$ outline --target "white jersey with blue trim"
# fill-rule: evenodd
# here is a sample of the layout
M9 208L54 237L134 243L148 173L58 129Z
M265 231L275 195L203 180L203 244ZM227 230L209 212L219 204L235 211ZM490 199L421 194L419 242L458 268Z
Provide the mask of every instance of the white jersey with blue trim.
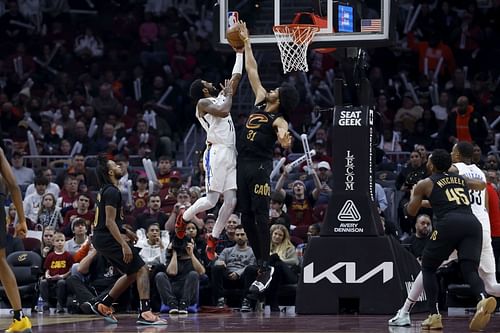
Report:
M207 133L207 143L214 144L222 144L228 146L235 146L236 139L235 134L234 124L230 114L227 116L222 118L205 113L201 116L197 105L196 110L196 116L200 123ZM226 99L224 95L221 92L216 98L212 97L206 98L216 105L220 105L224 103Z
M483 232L489 232L491 227L490 226L489 216L488 212L486 208L486 189L480 191L476 190L471 190L469 191L471 203L471 208L473 213L478 219L481 223L483 228ZM472 179L480 180L486 183L486 178L484 172L478 167L474 164L469 165L461 162L452 164L458 169L460 175Z

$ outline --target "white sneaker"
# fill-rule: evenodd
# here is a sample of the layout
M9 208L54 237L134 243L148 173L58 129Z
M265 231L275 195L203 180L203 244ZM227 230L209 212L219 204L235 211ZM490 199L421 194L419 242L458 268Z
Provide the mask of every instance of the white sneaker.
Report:
M273 266L268 266L268 269L263 270L259 272L256 279L249 288L249 292L254 293L261 293L265 291L269 286L273 276L274 270L275 270Z
M411 321L409 312L405 312L400 309L395 316L388 321L388 325L391 326L411 326Z

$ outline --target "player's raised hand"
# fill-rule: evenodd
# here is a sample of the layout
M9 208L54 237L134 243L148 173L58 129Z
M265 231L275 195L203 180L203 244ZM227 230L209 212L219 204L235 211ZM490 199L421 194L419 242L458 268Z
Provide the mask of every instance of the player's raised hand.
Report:
M220 84L221 87L223 92L224 96L232 96L233 92L232 86L229 80L226 79L223 86L223 84Z
M249 37L248 30L244 21L240 20L238 23L239 31L241 39L245 42Z
M290 147L292 139L289 131L286 130L281 128L278 128L278 140L281 146L286 149Z

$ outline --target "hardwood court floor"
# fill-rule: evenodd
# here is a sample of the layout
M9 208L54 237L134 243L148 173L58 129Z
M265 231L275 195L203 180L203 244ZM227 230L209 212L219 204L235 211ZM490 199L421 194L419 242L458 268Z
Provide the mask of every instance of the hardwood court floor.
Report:
M382 332L397 333L410 333L421 332L419 325L424 316L423 314L413 315L412 327L394 328L389 328L386 323L390 316L346 315L335 316L331 315L299 315L280 313L243 313L236 312L227 314L190 314L184 317L161 315L168 320L168 326L158 327L136 325L135 316L130 314L118 315L119 322L116 326L108 324L99 317L88 315L32 315L33 332L56 333L82 332L95 333L119 333L124 332L147 333L176 332L218 332L222 333L251 332L265 332L282 333L299 332L374 333ZM469 332L468 327L469 317L463 316L461 317L445 317L443 323L445 328L444 332L456 333ZM500 319L498 315L493 317L486 331L491 332L500 332ZM0 326L3 330L8 326L10 319L6 314L0 317Z

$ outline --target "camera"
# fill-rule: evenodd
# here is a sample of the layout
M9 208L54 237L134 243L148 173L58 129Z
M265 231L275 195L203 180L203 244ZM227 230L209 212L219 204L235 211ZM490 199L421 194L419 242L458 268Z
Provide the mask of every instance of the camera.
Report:
M175 250L177 254L178 255L182 255L187 254L186 248L187 244L191 242L191 238L187 236L182 239L181 239L176 236L175 236L172 241L172 250Z
M412 170L407 176L405 181L405 185L409 188L411 189L418 181L424 178L425 178L425 171L423 170Z

